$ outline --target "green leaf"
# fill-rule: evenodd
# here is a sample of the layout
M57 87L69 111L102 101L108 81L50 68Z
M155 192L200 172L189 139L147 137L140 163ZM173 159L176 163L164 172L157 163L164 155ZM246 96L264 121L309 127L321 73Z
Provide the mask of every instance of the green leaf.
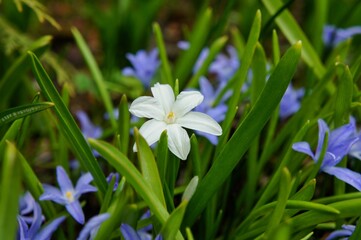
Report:
M348 66L341 63L337 63L337 68L341 69L341 72L338 77L337 91L335 101L335 103L334 108L335 106L334 116L335 128L343 125L349 122L350 111L352 100L353 83L353 79L352 75Z
M17 219L19 198L20 194L20 189L21 173L17 157L16 156L16 148L8 141L2 158L4 158L2 166L0 188L1 192L0 199L0 239L15 239L17 227L18 227Z
M280 164L275 172L272 176L271 180L269 181L262 194L255 206L257 207L262 205L268 201L273 195L274 191L273 191L276 187L276 185L281 174L282 169L287 166L292 158L291 157L294 152L291 147L292 146L288 146L287 149L288 149ZM303 138L310 125L310 121L307 121L304 125L298 132L292 140L291 143L300 142ZM262 155L261 160L263 156L264 155Z
M103 103L104 103L105 107L110 119L113 129L117 129L117 125L116 120L114 115L114 111L113 104L112 104L110 96L107 90L104 78L91 52L80 32L75 28L72 28L71 30L78 46L91 72L96 85Z
M100 140L89 139L90 144L107 160L109 164L113 166L120 174L126 178L128 183L134 188L137 193L146 203L149 207L151 211L157 218L162 225L165 224L170 215L169 214L166 209L160 201L157 195L149 185L141 174L136 168L130 160L125 156L116 148L108 143ZM184 239L178 230L177 234L176 239Z
M164 184L166 180L166 175L168 159L168 143L167 132L165 131L163 131L160 137L160 138L157 149L157 162L160 178L162 183Z
M6 145L6 141L16 142L19 135L19 133L21 126L23 122L23 119L19 119L17 120L11 124L10 128L8 129L3 137L0 142L0 153L3 153ZM2 160L2 158L0 158L0 163Z
M91 150L83 135L77 125L51 80L34 53L29 52L29 55L32 61L32 66L35 77L46 99L54 103L54 110L58 118L59 122L59 128L65 136L69 144L72 148L78 159L83 169L90 172L94 179L94 181L102 195L106 192L107 185L105 177L97 161L93 155Z
M170 85L172 88L174 85L173 77L172 75L170 65L167 56L165 45L160 27L158 23L154 23L153 26L153 30L155 34L156 38L157 45L159 50L159 53L161 61L161 66L162 78L161 83L165 83ZM164 81L163 79L164 77Z
M2 112L0 112L0 126L5 124L27 116L47 109L54 106L54 104L50 102L44 102L42 103L36 103L28 104L6 110Z
M123 95L120 102L119 107L118 126L118 130L120 138L120 148L121 152L125 155L127 155L129 146L129 136L130 122L130 118L129 107L126 95Z
M39 199L40 195L43 194L44 190L42 185L35 173L32 169L28 162L22 154L17 150L17 156L19 160L21 167L23 179L23 182L27 189L35 199ZM55 217L56 215L56 210L51 201L39 201L39 202L44 213L47 218L47 219L51 219Z
M277 202L273 202L262 206L254 210L247 218L247 222L242 224L241 226L237 228L235 236L243 239L243 237L248 236L249 238L254 237L260 234L269 228L264 224L258 224L257 226L262 226L256 229L253 227L249 229L248 228L252 222L256 225L257 221L263 223L264 219L257 220L255 223L254 220L266 215L275 208L278 203ZM335 219L341 214L341 211L337 208L333 206L327 205L306 201L295 200L287 200L286 205L286 209L308 210L309 212L313 212L317 215L318 214L322 215L323 214L328 215ZM287 220L287 222L292 222L290 221ZM290 229L293 231L293 228Z
M152 188L149 187L149 185L141 174L136 168L130 160L117 149L113 146L101 140L89 139L89 143L107 160L109 164L113 166L120 174L126 178L127 182L131 184L135 190L144 200L160 222L164 224L169 216L169 214L165 208Z
M302 57L304 60L313 71L318 78L322 78L326 71L317 53L300 27L295 19L292 15L288 10L284 10L276 19L276 22L283 33L292 45L298 41L301 41L303 46L302 53ZM261 0L271 15L275 14L282 6L283 4L281 0Z
M299 42L287 51L282 58L267 82L258 99L255 104L241 123L231 138L218 155L215 160L209 171L200 183L197 190L191 200L185 216L184 225L190 226L194 222L196 218L202 211L213 196L226 180L249 147L253 140L260 132L268 120L274 110L278 105L296 69L301 51L301 43Z
M170 216L166 222L163 226L160 233L164 240L165 239L175 239L175 237L181 225L183 218L188 202L189 201L182 201L180 205L172 212Z
M330 213L317 211L318 210L312 210L298 215L292 218L290 222L291 223L292 231L295 232L299 231L308 227L315 226L318 224L332 221L336 221L337 219L357 217L361 215L361 199L351 199L353 200L348 200L337 202L327 205L328 206L336 209L339 213L338 215Z
M211 9L206 9L204 12L200 13L199 17L196 21L195 25L193 27L194 31L192 31L192 34L189 40L190 48L181 54L177 61L174 75L176 79L179 79L179 84L181 89L183 89L196 61L201 51L204 47L209 33L212 17L212 13Z
M145 180L149 186L154 192L157 195L158 199L165 208L166 205L162 185L160 178L159 173L156 162L151 149L148 144L135 127L134 131L137 147L137 154L142 174Z
M273 60L274 65L277 65L280 59L280 49L278 37L277 32L276 30L273 30L272 34L272 38Z
M0 105L0 109L5 109L7 106L8 99L13 95L16 88L22 79L22 77L31 66L31 62L28 56L27 51L26 51L20 55L5 73L0 80L0 94L1 98ZM43 54L48 47L51 41L52 37L50 36L45 36L40 38L30 45L28 50L33 52L40 56Z
M190 158L192 162L192 166L193 174L198 177L201 178L203 177L201 166L201 160L199 148L198 142L196 137L193 133L190 139L191 144L190 157Z
M110 215L110 216L107 220L102 223L94 239L95 240L110 239L111 236L114 230L118 228L121 224L122 218L122 212L124 212L124 209L128 201L128 198L126 194L125 195L123 191L118 192L118 189L117 192L114 198L113 197L114 200L110 206L107 210L107 211ZM123 176L121 184L124 184L125 180ZM109 188L109 189L112 193L113 188Z
M287 201L291 188L291 175L288 169L286 168L285 167L282 171L282 174L279 183L279 193L276 205L265 232L264 235L266 238L270 237L272 232L274 231L281 221L286 207Z
M193 177L187 186L184 192L182 197L182 201L189 201L193 195L198 185L198 180L199 180L198 176L194 176L196 177Z

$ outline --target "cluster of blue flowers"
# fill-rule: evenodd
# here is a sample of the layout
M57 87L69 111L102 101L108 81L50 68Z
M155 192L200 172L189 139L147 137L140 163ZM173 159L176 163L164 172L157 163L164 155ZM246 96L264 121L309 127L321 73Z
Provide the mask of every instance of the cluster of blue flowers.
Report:
M81 205L78 199L85 193L97 191L97 188L89 184L93 179L90 173L83 174L78 180L75 189L65 170L60 166L56 167L57 173L57 179L60 190L52 185L43 184L44 192L39 198L40 201L49 200L65 206L67 211L78 223L83 224L85 223L84 213ZM52 220L42 227L42 223L45 219L40 206L31 195L29 192L26 192L19 202L19 209L18 222L19 226L18 231L18 239L23 240L33 239L42 240L49 240L58 227L66 218L66 216L61 216ZM89 219L80 232L76 240L83 240L94 239L102 223L110 217L110 213L104 213L95 216ZM152 224L136 231L130 225L123 223L119 228L125 240L151 240L153 235L149 233L152 229ZM119 180L119 173L115 174L111 174L107 179L109 181L114 176L117 184ZM145 215L142 216L142 219L150 217L150 213L148 210ZM160 240L163 238L159 234L155 239ZM115 191L119 185L115 184L113 191Z

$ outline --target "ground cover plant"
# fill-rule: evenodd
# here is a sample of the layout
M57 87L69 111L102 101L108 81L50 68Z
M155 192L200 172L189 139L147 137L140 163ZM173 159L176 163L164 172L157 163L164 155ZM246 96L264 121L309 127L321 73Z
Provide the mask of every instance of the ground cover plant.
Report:
M0 239L314 239L361 239L361 137L359 129L361 118L360 90L361 60L361 4L357 1L289 1L273 0L251 1L139 1L77 1L71 2L12 0L2 0L0 4L0 211Z

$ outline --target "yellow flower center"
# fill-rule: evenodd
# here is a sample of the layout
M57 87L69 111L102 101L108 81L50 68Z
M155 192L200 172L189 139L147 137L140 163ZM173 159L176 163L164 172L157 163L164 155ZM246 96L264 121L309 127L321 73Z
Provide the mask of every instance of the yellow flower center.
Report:
M169 112L167 116L165 121L169 124L174 123L175 119L175 115L174 112L170 111L172 112Z
M70 201L68 202L73 202L74 201L74 197L72 192L71 191L67 191L65 194L65 197Z

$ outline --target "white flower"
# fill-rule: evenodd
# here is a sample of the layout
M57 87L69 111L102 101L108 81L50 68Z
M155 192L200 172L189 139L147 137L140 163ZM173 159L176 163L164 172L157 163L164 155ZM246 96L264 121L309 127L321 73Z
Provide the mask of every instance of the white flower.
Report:
M181 159L185 160L190 150L190 142L189 137L186 131L183 127L219 136L222 134L222 130L219 124L209 116L203 113L197 112L191 112L191 110L200 104L203 100L203 95L197 91L184 91L179 94L176 99L170 85L156 83L151 89L152 93L154 97L145 96L135 99L131 105L129 110L134 116L149 118L151 119L144 123L140 129L140 133L146 140L149 145L151 145L159 140L161 133L165 130L167 131L168 139L168 146L171 152ZM134 145L134 151L136 151L136 147Z

